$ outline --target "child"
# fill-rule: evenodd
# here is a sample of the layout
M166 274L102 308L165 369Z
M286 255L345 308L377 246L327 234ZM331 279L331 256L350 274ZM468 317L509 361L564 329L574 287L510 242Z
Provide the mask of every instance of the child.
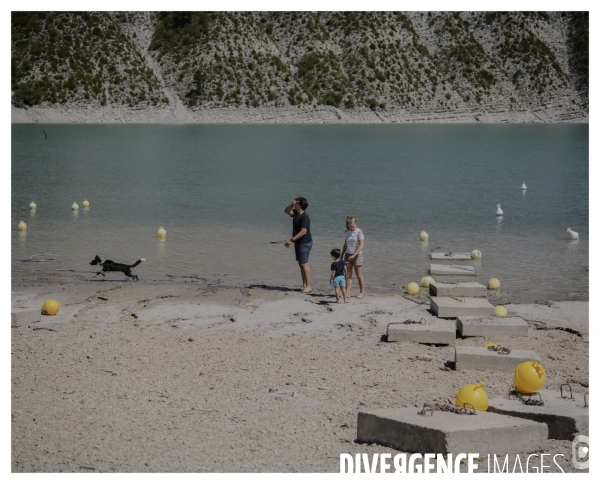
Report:
M330 253L334 261L331 265L331 271L330 284L334 284L336 299L336 303L340 303L339 296L339 288L340 286L345 304L347 302L346 285L346 278L347 272L346 263L341 258L341 251L335 247Z

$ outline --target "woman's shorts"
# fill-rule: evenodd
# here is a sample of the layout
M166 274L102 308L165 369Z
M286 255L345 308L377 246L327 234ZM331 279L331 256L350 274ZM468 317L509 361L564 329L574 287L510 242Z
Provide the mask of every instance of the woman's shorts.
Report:
M361 251L358 256L351 260L349 260L349 256L354 255L352 254L345 253L344 256L344 262L350 263L351 264L355 266L362 266L363 264L363 255L362 251Z
M346 287L346 279L344 275L342 275L334 277L333 281L333 285L335 286Z
M295 247L296 261L301 262L308 262L311 249L313 245L313 241L304 244L300 243L295 243Z

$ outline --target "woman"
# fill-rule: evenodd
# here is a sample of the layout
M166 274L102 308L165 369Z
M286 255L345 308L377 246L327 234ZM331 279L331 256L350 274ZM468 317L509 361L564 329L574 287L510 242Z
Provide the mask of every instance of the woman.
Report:
M361 300L364 296L364 279L362 274L363 256L362 251L364 248L364 233L356 225L355 217L349 216L346 219L345 243L342 252L342 257L344 257L344 261L348 263L348 278L346 282L347 292L347 297L350 297L353 269L356 273L359 285L360 292L357 298Z

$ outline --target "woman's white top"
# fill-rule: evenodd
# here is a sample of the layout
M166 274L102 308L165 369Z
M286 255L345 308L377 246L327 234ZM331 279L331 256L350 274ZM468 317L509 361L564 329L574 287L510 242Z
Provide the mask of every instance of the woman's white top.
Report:
M360 229L357 226L354 231L347 229L345 232L346 248L346 252L350 254L354 254L357 249L359 245L361 240L364 240L364 235Z

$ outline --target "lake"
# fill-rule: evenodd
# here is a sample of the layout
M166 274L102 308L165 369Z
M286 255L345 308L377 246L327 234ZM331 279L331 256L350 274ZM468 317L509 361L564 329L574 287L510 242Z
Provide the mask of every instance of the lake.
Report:
M365 234L364 271L367 287L376 290L397 289L428 274L430 250L464 252L480 249L484 257L475 263L478 277L467 279L485 283L491 276L500 279L504 290L532 298L577 294L587 298L589 254L589 125L470 125L12 125L12 280L31 280L67 269L83 281L93 275L90 262L95 255L130 264L142 256L147 260L133 271L146 281L191 277L218 279L224 282L295 286L301 281L293 250L271 242L291 237L291 219L282 212L295 196L308 198L314 245L310 260L314 285L323 287L329 282L330 249L343 246L346 215L354 215ZM53 262L23 263L35 254L56 254ZM566 228L579 232L580 241L570 241ZM163 242L155 236L160 225L168 231ZM29 225L25 234L16 231L20 219ZM418 241L421 229L429 233L428 243ZM505 213L501 219L495 215L498 202ZM90 201L89 211L81 208L83 199ZM27 207L32 200L38 205L34 213ZM74 201L81 206L77 213L70 209ZM520 190L523 180L529 189ZM438 280L459 280L456 276Z

